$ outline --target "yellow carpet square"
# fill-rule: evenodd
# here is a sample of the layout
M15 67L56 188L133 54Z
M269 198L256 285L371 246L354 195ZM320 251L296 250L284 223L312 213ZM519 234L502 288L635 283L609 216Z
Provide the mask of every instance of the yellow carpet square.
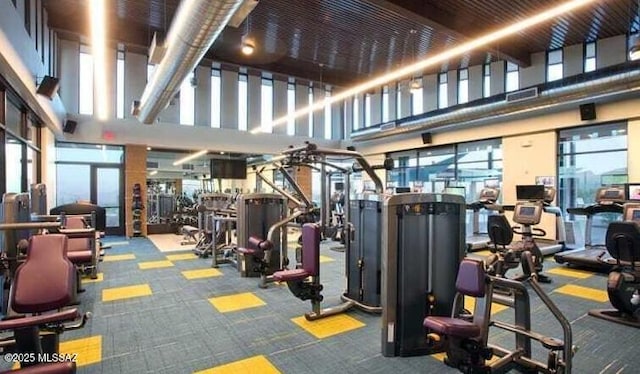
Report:
M322 263L333 262L336 260L328 256L320 255L319 258L319 262Z
M167 260L172 261L190 260L199 258L194 254L192 253L187 253L183 254L166 255Z
M232 295L210 298L209 301L219 312L223 313L236 311L266 305L266 303L262 300L252 293L241 293Z
M103 262L110 262L128 260L133 260L136 258L134 254L123 254L121 255L105 255L103 258Z
M195 372L192 374L225 374L248 373L273 374L279 374L280 372L264 355L260 355L226 364L201 371Z
M218 269L212 268L206 269L198 269L194 270L182 271L181 273L186 279L190 280L195 279L208 278L212 277L221 276L222 274Z
M77 354L77 366L79 367L100 362L102 359L102 337L101 335L67 341L60 342L60 353L65 354Z
M102 290L102 301L105 302L124 299L146 296L152 295L152 290L148 284L143 284L139 285L122 287L106 289Z
M171 261L165 260L160 261L140 262L138 265L141 270L155 269L160 268L173 267L174 265Z
M594 275L594 273L585 270L573 269L565 267L556 267L545 272L547 273L557 275L581 279L585 279L590 277Z
M317 338L321 339L363 327L366 325L358 320L345 314L339 314L313 321L308 321L304 316L293 318L292 321L299 326Z
M475 306L476 299L473 297L467 296L466 295L464 299L465 305L465 309L466 309L472 313L473 313ZM492 315L500 312L509 308L509 307L506 306L498 303L493 302L491 306L491 313Z
M102 273L98 273L96 279L92 279L89 277L83 277L81 281L83 283L93 283L100 282L104 280L104 274Z
M592 288L575 285L566 285L553 291L559 293L566 295L577 297L594 301L599 302L608 302L608 295L606 291L596 289Z

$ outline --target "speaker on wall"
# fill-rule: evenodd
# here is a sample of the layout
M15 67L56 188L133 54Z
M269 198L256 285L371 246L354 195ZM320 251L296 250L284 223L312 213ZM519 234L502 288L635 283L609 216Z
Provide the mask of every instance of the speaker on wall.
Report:
M51 76L44 76L41 83L37 88L36 93L45 96L51 100L53 96L57 93L59 86L59 79Z
M356 151L356 150L355 146L348 146L345 148L349 151Z
M596 110L595 103L587 103L589 104L584 104L579 106L581 119L583 121L591 120L595 120L596 118Z
M73 134L75 131L77 126L77 122L72 120L66 120L63 127L63 132L66 133Z
M423 143L424 144L431 144L432 142L432 137L431 133L422 133L421 135Z

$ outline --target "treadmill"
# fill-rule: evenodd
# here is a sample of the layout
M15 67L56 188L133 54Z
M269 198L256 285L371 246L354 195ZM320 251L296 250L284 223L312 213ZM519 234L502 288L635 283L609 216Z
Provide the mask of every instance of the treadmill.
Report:
M565 251L566 234L563 214L561 208L551 205L555 198L556 194L556 189L550 186L532 185L517 185L516 190L517 200L522 201L543 203L543 213L553 214L555 217L556 235L556 239L549 239L536 237L535 241L543 256L548 256L555 253ZM504 205L504 210L513 211L515 207L512 205ZM539 194L542 187L544 190L543 195Z
M625 192L623 188L617 187L602 187L596 193L596 203L585 207L577 208L568 208L567 213L586 216L587 219L585 227L585 247L564 252L555 255L554 258L557 263L589 268L598 272L607 273L616 265L616 260L610 256L604 244L592 244L592 232L593 218L596 214L609 213L614 213L622 215L624 210L623 205L625 202Z
M466 237L467 252L477 251L486 249L489 247L490 239L487 233L480 232L479 224L480 212L483 209L496 211L500 211L503 209L495 203L498 199L500 192L499 188L490 188L486 187L481 190L477 201L467 204L465 209L473 211L473 230L472 235Z

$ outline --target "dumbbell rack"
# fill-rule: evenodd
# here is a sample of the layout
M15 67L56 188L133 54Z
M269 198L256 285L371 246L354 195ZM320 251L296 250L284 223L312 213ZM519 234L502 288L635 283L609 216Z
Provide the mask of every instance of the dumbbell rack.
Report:
M142 236L142 215L144 207L143 202L142 204L141 186L139 183L135 183L133 188L132 205L132 216L133 236Z

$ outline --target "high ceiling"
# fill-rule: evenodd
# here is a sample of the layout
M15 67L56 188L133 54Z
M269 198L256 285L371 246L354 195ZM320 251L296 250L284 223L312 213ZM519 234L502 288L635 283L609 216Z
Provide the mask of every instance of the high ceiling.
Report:
M447 48L560 3L555 0L274 0L262 0L239 28L226 27L206 57L232 67L243 66L343 86L355 83ZM506 59L524 66L530 65L529 54L559 47L627 33L638 29L638 4L636 0L601 0L551 22L529 30L482 51L470 53L444 66L437 66L432 72L478 64L499 59ZM142 51L147 49L154 31L167 31L180 0L107 0L110 38ZM43 0L49 15L49 24L64 37L87 37L89 33L87 0ZM256 53L248 58L240 53L241 38L246 34L256 41Z

